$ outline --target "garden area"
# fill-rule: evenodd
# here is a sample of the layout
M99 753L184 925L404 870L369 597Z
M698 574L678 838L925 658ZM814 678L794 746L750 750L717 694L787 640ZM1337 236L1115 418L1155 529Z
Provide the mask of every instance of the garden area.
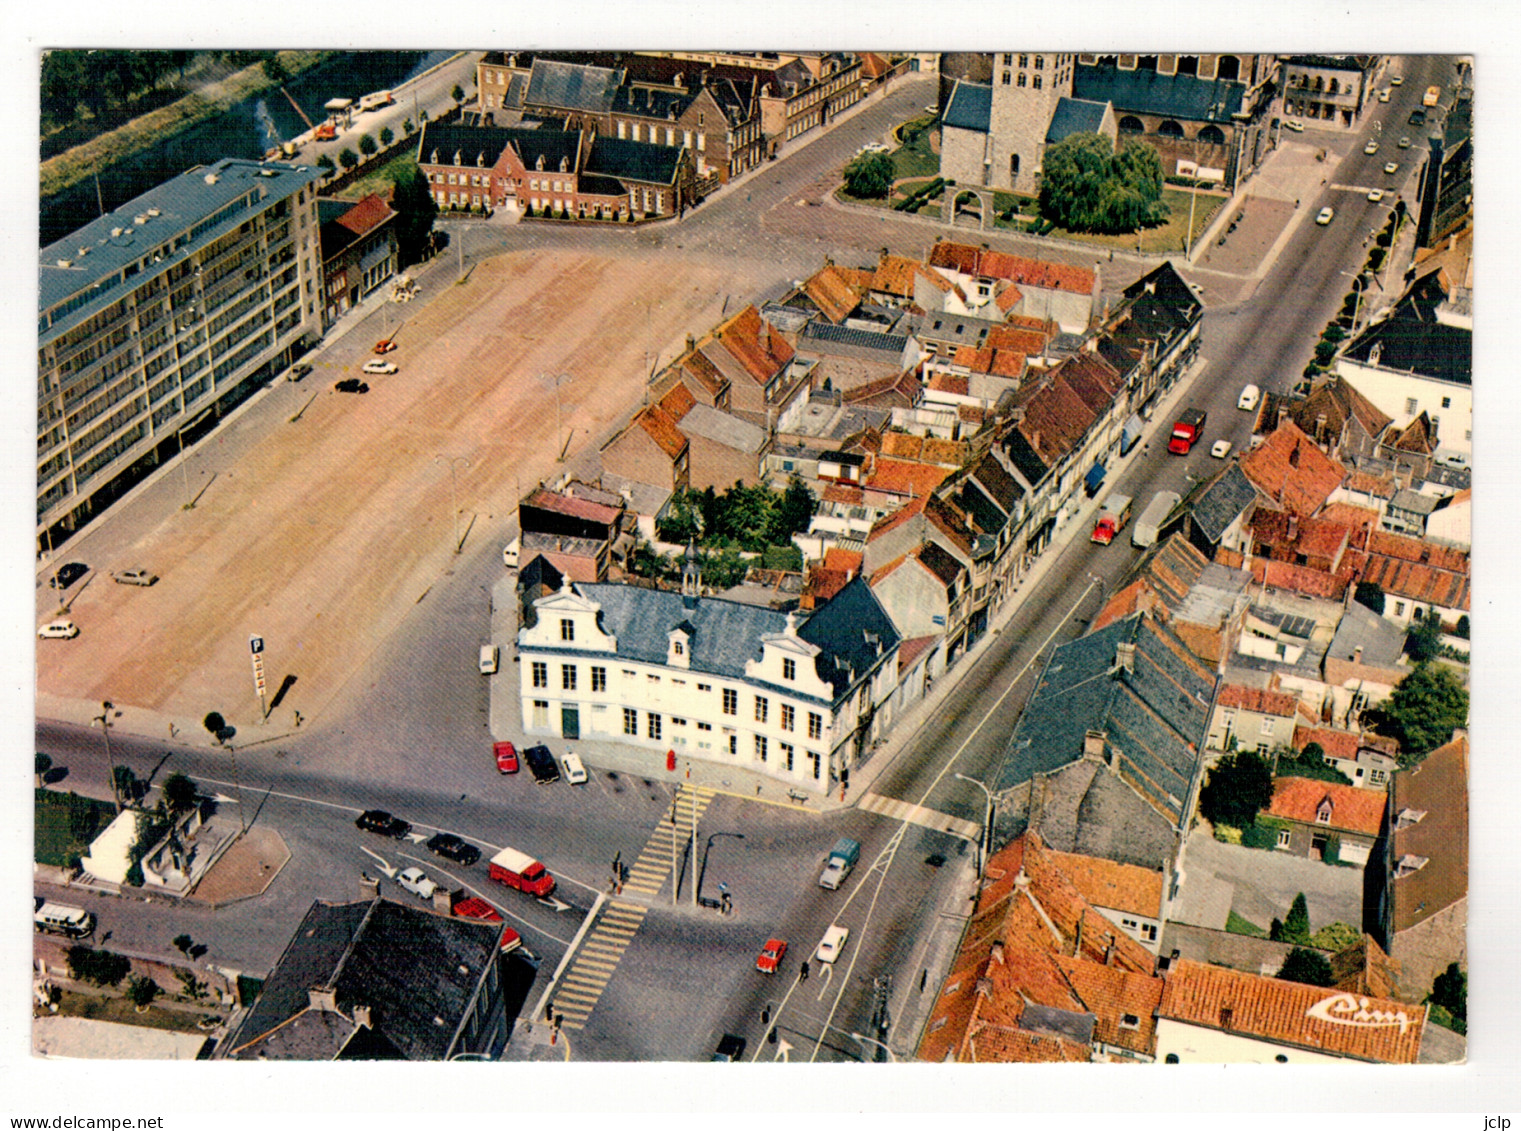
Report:
M36 862L57 867L70 867L87 852L90 844L115 818L115 808L111 803L80 796L74 793L62 793L39 788L35 792L34 819Z
M656 534L666 545L696 544L704 586L719 592L742 582L750 568L798 572L803 568L802 554L791 540L792 534L808 529L816 504L812 491L796 476L782 492L764 483L748 487L737 483L720 494L710 487L703 491L688 490L675 495L657 521ZM676 582L682 577L683 553L663 553L655 546L641 542L632 553L629 566L636 575L659 581Z

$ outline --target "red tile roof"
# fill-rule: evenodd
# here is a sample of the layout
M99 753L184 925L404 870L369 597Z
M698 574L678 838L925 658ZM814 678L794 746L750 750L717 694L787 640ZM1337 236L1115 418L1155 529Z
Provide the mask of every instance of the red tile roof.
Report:
M1230 561L1232 567L1249 569L1258 583L1277 589L1340 601L1348 588L1346 579L1319 569L1255 557L1248 565L1239 566ZM1216 560L1224 560L1220 554Z
M878 459L874 468L865 481L865 486L874 490L909 496L917 496L931 494L950 473L949 469L916 462L887 458L884 452L884 457Z
M365 235L396 214L377 193L371 193L339 217L336 222L357 236Z
M617 523L622 512L619 508L589 500L555 492L541 486L522 501L525 505L610 526Z
M891 514L876 521L868 535L867 541L872 542L903 525L915 516L923 513L927 501L927 497L919 497L912 500Z
M1370 998L1181 959L1166 973L1159 1017L1257 1039L1348 1058L1390 1063L1416 1063L1427 1009L1388 999Z
M636 416L636 420L646 433L653 439L666 455L673 459L677 458L687 446L688 442L672 417L657 405L651 405L644 409Z
M1159 871L1120 863L1106 859L1048 849L1053 864L1072 884L1089 904L1155 919L1160 917L1163 892L1163 874Z
M901 459L914 460L920 456L924 443L923 437L901 432L887 432L882 435L880 454L883 458L896 457Z
M1281 717L1293 717L1298 701L1296 697L1282 692L1228 684L1221 688L1217 702L1221 707L1245 710Z
M1095 1016L1094 1040L1148 1056L1155 1050L1156 1012L1160 1005L1164 987L1163 980L1151 974L1136 973L1058 954L1052 959L1060 969L1080 1005Z
M913 283L915 274L922 269L918 262L908 257L885 254L880 256L878 265L874 273L870 287L872 291L890 295L900 299L912 299L914 291Z
M1297 725L1291 743L1297 751L1301 751L1312 742L1320 745L1326 756L1346 760L1354 760L1359 750L1365 747L1374 747L1392 756L1397 753L1397 745L1391 740L1372 734L1364 734L1325 727Z
M1239 467L1258 490L1303 517L1315 513L1345 478L1346 469L1319 450L1292 421L1285 421L1257 447L1241 457Z
M803 290L831 323L839 324L861 304L861 289L853 284L839 268L829 265L817 272L806 281Z
M854 573L859 573L864 560L863 552L845 550L838 547L830 547L825 551L824 564L826 568Z
M753 305L748 305L717 330L715 337L758 384L766 384L794 357L794 350L780 333L770 328Z
M1366 533L1378 523L1380 516L1378 511L1344 502L1335 502L1327 505L1320 513L1318 518L1344 526L1353 532L1352 543L1361 545L1366 540Z
M1386 801L1383 792L1362 789L1352 786L1299 777L1279 777L1274 779L1274 795L1268 811L1271 816L1372 837L1379 833ZM1327 799L1331 803L1332 811L1328 822L1318 822L1316 813Z
M660 400L660 407L666 411L674 420L679 422L696 404L696 399L685 385L678 383Z
M923 652L941 638L939 634L906 639L900 643L898 653L898 668L900 675L912 669L914 663Z
M1030 288L1067 291L1084 295L1093 295L1096 285L1096 276L1091 270L1027 258L949 241L938 241L929 256L929 266L949 268L963 274L1005 279Z
M1002 312L1007 313L1023 299L1024 295L1018 286L1011 284L1002 288L995 297L995 306Z
M1376 583L1388 594L1413 601L1451 609L1468 610L1470 606L1470 583L1466 575L1378 554L1369 554L1361 579Z
M864 491L859 487L835 483L826 484L821 495L821 501L825 502L852 505L860 505L864 499Z
M1470 555L1462 550L1416 538L1380 530L1371 532L1366 548L1370 554L1376 554L1431 566L1438 569L1459 573L1465 576L1469 575Z

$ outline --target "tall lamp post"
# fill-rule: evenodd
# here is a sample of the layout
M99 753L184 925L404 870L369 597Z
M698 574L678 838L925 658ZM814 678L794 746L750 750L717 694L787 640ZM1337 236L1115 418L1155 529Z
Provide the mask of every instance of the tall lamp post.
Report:
M109 701L102 701L102 715L93 717L91 722L99 722L102 728L109 778L111 783L116 811L118 815L122 812L122 803L109 741L110 718L115 705ZM121 712L116 712L118 718Z
M547 373L542 375L541 379L551 384L554 390L556 411L556 431L555 435L556 461L563 462L564 451L561 447L562 423L562 404L560 390L562 382L569 383L572 379L570 375L562 373L556 375Z
M985 817L978 845L979 854L978 867L979 884L984 877L987 859L991 843L991 824L993 813L993 795L986 785L979 780L956 772L954 778L976 786L984 793L986 800Z
M1361 302L1367 283L1367 277L1365 272L1360 271L1355 274L1347 272L1338 272L1339 274L1352 278L1356 291L1357 296L1354 306L1353 324L1348 338L1356 338Z
M467 457L459 456L450 457L440 454L436 456L436 462L448 461L451 474L451 510L453 518L454 542L453 552L457 556L461 551L459 529L459 510L457 502L456 465L462 462L467 468L471 465Z

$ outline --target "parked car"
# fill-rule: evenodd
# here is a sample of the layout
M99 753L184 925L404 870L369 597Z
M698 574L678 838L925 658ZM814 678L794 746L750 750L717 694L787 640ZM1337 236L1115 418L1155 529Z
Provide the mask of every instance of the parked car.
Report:
M292 366L287 375L287 379L291 382L299 382L306 376L312 372L313 366L306 363L299 363Z
M1217 441L1212 445L1210 454L1213 458L1222 459L1226 458L1232 449L1232 445L1231 441L1222 439Z
M519 772L520 767L519 760L514 744L507 741L494 743L493 749L497 767L500 773L506 774Z
M1391 87L1396 87L1402 85L1403 81L1404 81L1402 75L1391 75L1389 80Z
M59 619L43 625L39 628L37 634L40 639L69 639L79 635L79 629L71 620Z
M1380 189L1374 189L1369 191L1367 198L1370 202L1378 203L1382 201L1384 194L1384 190Z
M570 784L585 784L588 780L588 775L580 758L573 752L567 752L562 758L565 781Z
M746 1042L744 1038L731 1034L725 1033L721 1039L714 1054L710 1057L712 1062L733 1062L738 1060L742 1057L746 1047Z
M1407 149L1411 147L1411 139L1407 136L1402 136L1398 142L1398 148L1403 149Z
M1325 226L1330 224L1334 217L1334 209L1330 207L1325 207L1320 210L1316 217L1316 223L1321 226Z
M370 390L367 384L355 378L345 378L336 382L334 387L337 391L349 393L366 393Z
M157 576L144 569L136 568L111 573L113 581L122 584L145 587L152 586L158 580Z
M1297 133L1302 133L1305 127L1301 121L1294 119L1286 119L1284 123L1285 128Z
M1250 411L1257 407L1260 399L1260 388L1253 384L1249 384L1243 388L1238 398L1237 409Z
M61 565L50 580L50 586L56 589L66 589L90 571L86 563L76 562L68 562Z
M1377 140L1370 139L1364 147L1363 152L1369 155L1376 154L1379 147Z
M376 343L373 348L373 353L377 355L382 355L392 351L397 348L396 344L393 339L384 339Z
M396 878L396 882L405 890L412 893L425 900L431 900L438 887L436 883L432 880L418 867L410 867L401 871Z
M1391 91L1387 88L1380 91L1378 95L1378 101L1381 103L1388 103L1390 100Z
M455 902L452 912L455 917L470 919L485 922L503 922L503 916L487 901L478 897L469 897Z
M1384 169L1384 174L1393 175L1399 170L1399 163L1396 161L1390 161L1385 164Z
M785 940L773 938L767 941L756 961L756 967L760 972L768 974L776 974L789 946Z
M399 368L396 364L388 361L372 360L366 362L362 367L363 373L375 375L390 375L398 372Z
M816 957L819 962L830 964L834 963L839 956L848 940L849 932L848 928L835 924L827 929L816 950Z
M1426 122L1426 115L1423 109L1418 108L1409 115L1408 124L1415 126L1423 126Z
M477 847L466 842L455 834L439 832L426 842L426 847L436 855L446 858L467 867L474 864L480 859L481 853Z
M398 839L405 837L413 829L410 823L394 816L387 811L375 809L363 812L356 820L356 825L359 829Z

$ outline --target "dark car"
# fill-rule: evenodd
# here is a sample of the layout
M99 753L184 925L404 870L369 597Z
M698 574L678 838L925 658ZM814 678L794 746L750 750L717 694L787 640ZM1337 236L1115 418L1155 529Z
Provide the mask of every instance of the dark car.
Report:
M344 378L335 383L335 389L341 392L362 394L369 392L369 386L365 383L356 378Z
M410 823L394 816L383 810L369 810L362 813L356 820L356 828L399 839L405 837L413 828Z
M299 363L292 366L287 375L288 380L292 382L300 382L304 377L312 372L313 366L306 363Z
M721 1039L711 1060L717 1062L731 1062L739 1060L742 1056L746 1047L746 1042L744 1038L731 1034L725 1033Z
M60 589L67 588L82 577L89 571L89 567L84 563L78 562L67 562L60 566L49 583L53 588Z
M1423 126L1426 122L1426 112L1422 109L1416 109L1411 114L1408 120L1410 125L1415 126Z
M523 758L538 784L551 784L560 780L560 772L558 764L547 746L541 744L527 748L523 753Z
M435 854L466 866L472 865L479 860L481 853L477 847L466 842L454 834L439 832L426 842L426 847Z

